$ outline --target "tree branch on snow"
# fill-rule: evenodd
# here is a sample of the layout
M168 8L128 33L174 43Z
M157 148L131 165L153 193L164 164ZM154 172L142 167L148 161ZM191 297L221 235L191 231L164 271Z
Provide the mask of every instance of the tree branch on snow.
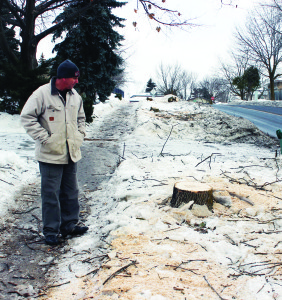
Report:
M230 182L234 182L240 184L247 184L245 185L250 186L256 189L263 190L264 190L266 186L274 184L282 181L282 180L276 180L272 182L267 182L261 185L256 184L254 181L249 181L244 178L235 179L230 176L226 174L227 173L221 170L221 175L223 175L227 178L228 178Z
M110 280L120 273L124 271L129 267L133 265L137 266L135 265L139 263L138 262L134 260L135 261L133 261L125 266L119 269L107 278L103 283L104 286L109 280Z
M189 269L178 266L170 265L164 265L167 267L171 267L175 269L179 268L180 269L182 270L191 272L196 275L201 275L195 272L196 271L200 270L198 269Z
M88 273L85 274L80 276L79 275L75 275L76 278L81 278L91 274L96 273L98 272L100 268L97 268L93 270L88 272Z
M212 154L204 159L195 166L196 167L197 167L202 163L209 159L209 167L211 170L211 159L213 155L221 155L221 153L212 153Z
M161 156L163 156L163 151L166 144L171 134L174 127L178 125L177 123L176 125L172 125L171 131L170 132L164 144L160 153Z
M226 300L226 299L220 296L220 295L213 287L209 282L205 276L203 276L204 280L206 281L208 285L217 295L221 300Z
M253 202L245 197L239 195L235 193L229 192L230 195L235 197L253 206L255 204Z

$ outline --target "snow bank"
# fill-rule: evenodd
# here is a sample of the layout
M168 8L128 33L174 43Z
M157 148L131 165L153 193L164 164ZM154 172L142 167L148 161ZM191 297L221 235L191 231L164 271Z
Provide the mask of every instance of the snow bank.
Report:
M110 247L109 260L94 277L83 277L92 266L86 266L75 256L66 258L57 277L61 280L70 280L71 284L49 290L56 300L59 296L70 299L79 299L90 297L101 299L182 299L219 299L207 282L225 299L282 299L280 260L282 229L281 214L282 208L281 195L282 187L279 181L282 176L281 157L275 158L275 143L266 137L247 121L220 113L209 106L183 102L143 101L136 104L137 112L136 129L121 142L126 144L124 159L109 181L101 185L98 190L89 194L90 206L98 201L102 204L111 201L116 205L106 217L108 225L99 229L103 232ZM0 156L1 211L8 207L15 192L23 183L22 178L28 175L36 177L37 165L33 160L32 145L18 124L18 117L1 114L0 119L2 126ZM230 197L231 208L215 203L213 212L199 217L194 210L187 207L171 208L169 202L175 182L181 180L199 181L207 183L220 193ZM71 241L71 254L90 255L94 247L99 247L100 242L95 235L96 219L94 210L87 220L90 230L88 234ZM103 116L112 112L120 105L132 105L127 102L114 99L108 102L95 105L94 112L98 122L103 122ZM112 274L133 261L138 262L104 285L104 281ZM19 128L12 133L7 127ZM249 129L252 134L252 140L246 133ZM249 199L254 205L240 199ZM153 106L160 111L150 110Z

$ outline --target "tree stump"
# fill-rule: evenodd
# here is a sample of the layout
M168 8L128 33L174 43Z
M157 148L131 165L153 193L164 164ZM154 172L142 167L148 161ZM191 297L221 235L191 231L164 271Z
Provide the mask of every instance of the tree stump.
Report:
M182 181L181 182L177 182L174 186L173 193L171 201L171 206L174 207L178 207L183 203L189 203L190 201L194 201L194 204L203 205L207 205L208 208L211 209L213 208L213 194L212 189L209 185L197 182L194 182Z

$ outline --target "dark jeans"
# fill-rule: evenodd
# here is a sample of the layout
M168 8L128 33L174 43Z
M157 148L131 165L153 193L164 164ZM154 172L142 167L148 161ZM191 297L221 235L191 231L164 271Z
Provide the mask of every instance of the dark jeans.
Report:
M71 231L78 221L79 217L78 188L76 172L77 174L77 164L70 161L69 164L52 164L41 162L39 162L39 166L41 175L41 187L42 209L43 233L45 236L52 235L57 235L59 232L66 233Z

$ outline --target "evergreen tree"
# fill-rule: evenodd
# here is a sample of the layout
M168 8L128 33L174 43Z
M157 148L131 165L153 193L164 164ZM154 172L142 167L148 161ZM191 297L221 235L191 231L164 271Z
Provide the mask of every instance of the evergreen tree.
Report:
M49 61L41 60L38 67L34 70L27 70L20 62L16 65L11 63L4 50L5 45L0 46L0 99L1 97L0 106L0 111L6 112L12 114L18 114L26 101L33 91L48 80L45 76L48 72ZM15 38L16 34L14 28L8 26L12 17L8 10L5 6L0 6L0 10L1 16L0 20L4 33L7 38L7 45L5 46L11 48L11 56L19 58L20 54L19 50L20 46L19 41Z
M243 76L242 74L242 76L238 76L233 79L232 83L234 87L238 90L238 94L240 95L241 100L244 100L245 99L245 95L246 91L245 89L246 85L245 80Z
M245 100L251 99L254 91L260 86L260 78L259 71L255 66L251 66L245 70L242 76L238 76L233 79L233 85L239 90L241 97L242 100L246 98L248 98Z
M147 83L147 86L145 92L149 92L148 93L152 91L156 86L156 84L152 81L151 77Z
M117 50L123 38L119 33L114 30L114 27L124 27L121 23L123 19L114 16L111 11L112 8L120 7L125 4L112 0L107 0L101 1L97 0L93 0L92 7L78 17L78 19L73 19L73 24L68 24L62 29L57 31L54 38L60 37L67 31L66 39L55 46L54 51L57 51L56 61L53 67L53 73L55 74L58 64L66 59L73 61L80 69L80 74L78 89L83 98L85 111L88 123L92 121L93 105L97 93L101 102L105 101L112 92L116 84L113 78L123 71L122 66L123 60L119 54L117 54ZM60 15L58 17L58 22L65 18L75 10L80 9L89 3L80 1L73 4Z
M246 88L247 98L251 100L252 98L252 96L255 90L259 88L260 84L260 76L259 71L256 67L252 66L251 66L247 69L246 69L243 76L244 76L246 83Z

